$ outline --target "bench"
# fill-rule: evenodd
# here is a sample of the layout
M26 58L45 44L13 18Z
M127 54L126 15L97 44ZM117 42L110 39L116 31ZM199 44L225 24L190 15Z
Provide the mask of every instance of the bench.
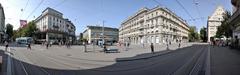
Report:
M108 53L119 53L118 49L106 49L105 52Z

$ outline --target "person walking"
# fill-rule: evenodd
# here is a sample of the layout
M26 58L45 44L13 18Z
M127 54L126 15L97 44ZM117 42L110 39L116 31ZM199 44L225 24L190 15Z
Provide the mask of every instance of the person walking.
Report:
M87 47L85 42L83 42L84 48L84 52L87 52Z
M181 47L181 43L180 41L178 47L180 48Z
M31 50L31 43L28 43L27 45L27 49Z
M9 44L6 40L5 43L5 51L7 51Z
M45 43L46 47L47 50L49 45L48 41L47 40Z
M154 46L152 42L150 46L151 48L151 52L154 53Z

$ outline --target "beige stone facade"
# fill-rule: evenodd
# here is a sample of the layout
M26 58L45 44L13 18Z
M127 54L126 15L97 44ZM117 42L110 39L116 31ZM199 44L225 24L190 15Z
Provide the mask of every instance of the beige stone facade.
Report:
M215 10L214 13L210 16L209 16L207 24L207 28L208 42L210 42L210 38L213 37L215 37L217 30L218 26L222 25L221 24L221 21L223 21L223 16L225 12L224 8L222 6L218 6Z
M64 41L62 42L73 41L71 42L75 41L75 34L76 28L75 26L69 19L63 18L63 14L60 12L54 9L47 7L49 8L47 8L43 11L41 15L34 20L39 31L36 36L38 40L53 41Z
M138 12L133 15L129 17L124 21L122 23L119 29L119 41L122 42L129 42L132 44L139 44L148 43L161 44L166 43L171 41L172 43L177 42L181 40L183 42L188 40L189 27L187 23L181 18L171 11L169 9L157 6L157 7L151 9L145 8L140 9Z

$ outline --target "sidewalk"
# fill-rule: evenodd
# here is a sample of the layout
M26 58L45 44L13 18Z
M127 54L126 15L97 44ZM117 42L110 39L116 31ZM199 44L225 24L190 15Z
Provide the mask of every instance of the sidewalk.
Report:
M240 75L240 50L233 50L226 47L219 47L215 46L213 47L214 46L210 47L211 59L211 75Z
M162 55L160 54L165 54L167 53L178 49L178 44L171 44L173 45L169 45L169 50L165 50L167 49L166 45L155 45L155 54L152 54L149 46L142 47L141 45L130 45L130 46L127 51L123 48L120 48L116 46L108 47L114 49L119 49L120 53L106 53L102 52L102 48L98 47L88 46L88 52L84 52L84 47L82 46L71 46L71 48L69 49L64 46L58 47L60 46L56 46L50 47L47 51L44 47L43 49L41 47L43 46L37 46L39 45L34 46L33 49L35 51L44 53L52 55L60 56L65 57L76 59L95 61L107 62L124 61L129 61L133 60L144 59L152 57ZM189 43L185 43L187 44L182 44L181 48L193 45ZM129 59L118 59L120 58L127 58ZM135 57L133 58L129 58L130 57ZM43 50L44 48L46 50ZM145 55L140 55L143 54Z

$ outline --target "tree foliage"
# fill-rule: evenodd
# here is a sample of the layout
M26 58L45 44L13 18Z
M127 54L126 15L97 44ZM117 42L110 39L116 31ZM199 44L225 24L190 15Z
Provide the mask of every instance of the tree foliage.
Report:
M20 37L33 37L36 31L38 30L34 21L32 21L28 23L26 27L21 28L14 32L15 33L14 36L15 38Z
M215 37L220 38L223 36L227 37L228 38L232 36L232 31L231 27L233 27L229 24L228 20L229 20L231 16L231 12L230 11L226 11L226 13L224 13L223 20L221 23L221 24L217 29L217 31Z
M207 28L204 27L200 29L200 38L203 42L207 42Z
M9 24L7 24L6 27L6 33L8 36L8 38L12 38L13 34L13 25Z
M190 27L189 34L188 33L189 39L189 41L192 42L197 41L199 39L199 35L197 31L194 27Z

